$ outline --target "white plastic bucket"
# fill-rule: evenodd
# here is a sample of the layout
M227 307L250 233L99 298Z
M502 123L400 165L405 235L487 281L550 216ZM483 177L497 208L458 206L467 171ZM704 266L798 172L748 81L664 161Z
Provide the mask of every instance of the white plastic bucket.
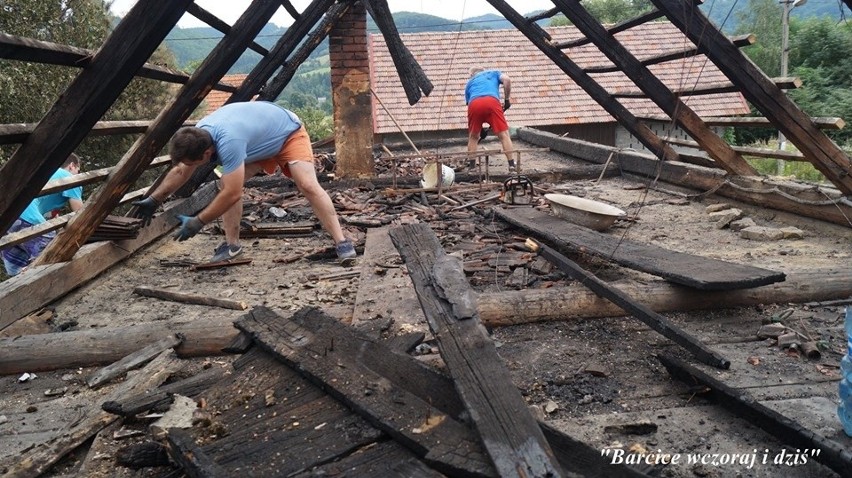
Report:
M434 188L438 186L437 169L437 163L430 163L424 166L422 174L421 186L424 188ZM442 187L450 187L454 182L455 174L453 169L446 165L442 165Z

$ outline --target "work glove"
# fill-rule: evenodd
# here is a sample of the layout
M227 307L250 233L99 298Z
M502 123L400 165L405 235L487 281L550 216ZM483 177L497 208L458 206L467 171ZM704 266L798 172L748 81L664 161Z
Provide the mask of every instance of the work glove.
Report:
M144 199L132 202L131 204L136 207L136 211L134 212L133 217L144 219L142 220L143 227L149 225L155 212L160 205L159 201L152 197L149 196Z
M177 217L181 222L180 229L173 235L173 239L182 242L194 236L203 228L204 224L197 216L192 216L178 215Z
M489 129L491 128L483 128L480 133L479 138L479 140L480 142L486 138L489 133Z
M511 104L509 99L505 99L504 103L502 108L504 112L507 110L511 107Z

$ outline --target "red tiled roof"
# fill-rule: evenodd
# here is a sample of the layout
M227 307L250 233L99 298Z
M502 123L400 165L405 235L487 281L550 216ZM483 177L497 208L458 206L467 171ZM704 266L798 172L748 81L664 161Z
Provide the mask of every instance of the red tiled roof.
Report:
M433 84L434 90L413 106L409 105L382 35L370 35L369 41L373 90L405 132L466 129L466 108L464 102L464 90L470 67L479 66L488 69L498 69L510 76L512 108L506 113L510 126L538 126L568 124L610 122L614 119L518 30L488 30L447 33L433 32L401 35L403 42L415 57ZM652 22L616 34L616 38L639 59L684 50L693 45L677 28L667 22ZM674 90L684 90L707 84L727 82L727 78L703 55L648 67L660 80ZM741 93L683 96L682 101L703 117L745 114L750 110ZM583 68L612 64L593 44L564 50L573 61ZM638 88L622 72L591 75L610 93L637 92ZM399 129L375 98L373 98L374 133L398 133ZM620 102L638 117L663 114L649 99L620 98ZM574 26L546 28L555 44L582 37Z
M217 110L229 99L232 93L224 91L211 90L205 98L205 102L206 108L203 113L205 115ZM246 74L225 75L219 82L231 86L238 87L241 85L248 75Z

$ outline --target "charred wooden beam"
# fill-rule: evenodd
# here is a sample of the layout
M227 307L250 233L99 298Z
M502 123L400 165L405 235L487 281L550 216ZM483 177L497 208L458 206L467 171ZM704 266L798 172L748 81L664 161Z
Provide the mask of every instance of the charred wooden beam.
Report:
M314 334L325 333L337 337L335 344L335 353L340 355L340 362L348 364L358 363L364 365L387 380L413 394L431 406L455 419L460 419L465 413L465 404L456 390L453 379L431 367L425 366L414 357L404 354L395 354L391 348L395 345L389 340L382 341L368 338L363 334L316 309L304 309L290 319ZM645 475L631 468L611 463L602 457L598 450L563 433L543 423L538 424L560 463L565 471L578 473L583 476L634 477Z
M673 89L671 92L679 96L695 96L739 92L739 87L729 82L720 82L718 83L710 83L692 88ZM773 80L778 88L785 89L796 89L802 86L802 81L798 78L775 78ZM641 91L614 93L613 96L617 98L647 98L649 95Z
M193 2L187 9L187 13L189 13L201 21L207 24L213 28L226 35L231 32L231 26L208 11L202 8ZM266 55L270 52L260 45L253 41L248 44L248 48L258 53L262 56Z
M434 87L422 68L402 41L394 23L393 18L386 0L363 0L368 11L385 38L387 45L410 105L416 104L422 96L420 91L428 97Z
M740 86L747 100L775 123L777 128L810 160L818 170L844 194L852 194L852 163L848 155L844 152L811 122L809 117L782 91L722 33L707 18L696 6L689 5L682 0L650 0L661 11L695 44L704 51L708 58L732 81Z
M235 23L232 33L219 42L195 73L190 81L182 87L174 102L163 111L144 135L140 138L115 167L107 182L90 197L81 213L77 215L36 260L35 264L48 264L70 260L102 221L115 207L123 194L147 168L156 153L166 145L174 132L192 113L202 101L203 94L214 83L223 76L244 51L246 46L266 24L277 8L274 3L255 0ZM126 18L121 24L127 23Z
M664 14L655 10L646 13L632 19L626 20L605 30L610 36L618 33L654 20L663 17ZM591 39L585 37L574 40L555 44L553 45L559 49L565 49L577 47L591 43Z
M292 4L289 0L280 0L280 2L285 9L291 16L294 20L298 21L300 19L301 15L295 7Z
M696 56L703 53L697 48L693 47L676 52L658 55L647 58L641 60L642 65L648 66L675 60L678 60ZM732 42L738 47L750 46L756 42L756 36L752 34L736 36L731 38ZM621 71L618 66L610 65L602 65L584 68L587 73L607 73Z
M550 18L554 16L559 13L558 8L553 8L551 9L532 16L526 18L528 22L533 23L537 22L541 20Z
M438 470L453 476L495 476L494 468L482 451L474 431L467 426L435 408L431 404L381 376L360 362L350 360L354 346L338 335L336 327L327 326L315 331L308 330L302 323L314 319L320 313L311 309L302 309L291 319L285 319L266 307L254 307L250 313L236 322L236 326L253 337L258 346L272 354L277 360L294 369L412 451Z
M649 98L668 115L676 120L681 127L700 144L705 151L729 173L739 175L757 175L757 171L750 165L721 138L702 122L699 116L619 42L610 34L604 28L579 2L566 0L554 0L554 3L574 24L583 33L615 64L620 67L625 73L640 89Z
M560 50L552 45L543 35L539 34L525 21L523 17L503 0L488 0L494 7L573 80L587 92L589 96L593 99L659 158L668 161L678 161L678 153L664 142L646 125L641 122L626 108L615 99L596 81L586 73Z
M195 440L190 433L179 428L171 428L167 430L166 441L167 443L166 448L168 453L172 460L180 466L189 478L227 478L229 475L218 465L196 444Z
M554 264L563 272L570 277L578 281L599 295L614 303L662 335L668 338L688 351L704 364L723 369L730 369L730 361L717 353L664 317L639 303L616 288L604 282L552 248L533 240L538 254Z
M391 229L388 233L406 264L424 314L434 335L438 339L441 355L472 418L500 476L559 476L561 472L551 449L517 389L508 378L509 373L480 321L473 292L464 275L460 261L446 254L433 231L426 224L412 224Z
M689 364L673 356L662 354L657 357L673 377L691 386L696 385L709 388L709 393L702 395L723 405L726 410L742 418L748 423L759 427L788 447L806 450L819 450L820 453L808 454L814 460L827 466L842 476L848 475L852 465L852 452L842 444L830 439L815 431L808 429L779 413L761 404L746 391L732 388L708 374Z
M97 51L28 38L15 36L0 32L0 58L81 68L87 68ZM188 82L189 76L182 72L158 65L146 63L137 71L138 76L151 79L182 84ZM213 89L221 91L236 91L235 87L217 82Z
M94 125L106 112L183 14L191 0L152 0L136 3L107 39L103 45L41 120L36 128L0 170L0 230L7 230L73 150L80 144ZM119 199L126 191L126 187L115 196Z
M265 85L259 95L259 99L269 101L275 101L295 74L298 68L325 39L333 27L348 10L350 3L337 3L332 5L318 26L312 31L293 55L289 57L279 73Z
M223 377L225 373L222 367L214 367L187 378L164 385L154 390L146 390L139 394L122 397L118 400L104 401L101 407L104 411L121 416L129 417L170 404L175 394L189 397L193 397L204 391L211 385Z

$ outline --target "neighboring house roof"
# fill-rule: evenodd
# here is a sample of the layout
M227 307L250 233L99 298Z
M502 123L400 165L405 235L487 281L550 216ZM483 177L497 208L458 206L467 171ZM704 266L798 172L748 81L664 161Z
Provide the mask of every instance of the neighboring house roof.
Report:
M204 109L203 115L209 114L223 106L233 93L225 91L211 90L205 98L204 103L206 105L206 109ZM234 74L232 75L227 75L221 78L220 83L231 86L238 87L241 85L248 75L246 74Z
M434 32L401 35L403 42L419 63L434 86L433 92L413 106L409 105L384 39L381 35L369 35L372 89L400 126L405 132L465 129L467 124L464 91L471 67L478 66L488 69L499 69L511 77L511 108L506 115L510 126L534 126L610 122L614 120L605 110L518 30L485 30L450 33ZM693 45L676 27L667 22L644 23L614 36L639 59L685 50ZM719 69L703 55L649 66L652 72L671 89L682 90L702 85L723 83L729 81ZM703 117L748 114L749 108L741 93L683 96L682 101ZM571 59L583 68L612 64L593 44L564 50ZM610 93L637 92L638 88L622 72L591 75ZM392 118L374 97L373 102L374 132L379 134L400 132ZM636 116L662 115L662 111L648 99L618 98ZM545 28L556 43L579 38L583 35L573 26Z

